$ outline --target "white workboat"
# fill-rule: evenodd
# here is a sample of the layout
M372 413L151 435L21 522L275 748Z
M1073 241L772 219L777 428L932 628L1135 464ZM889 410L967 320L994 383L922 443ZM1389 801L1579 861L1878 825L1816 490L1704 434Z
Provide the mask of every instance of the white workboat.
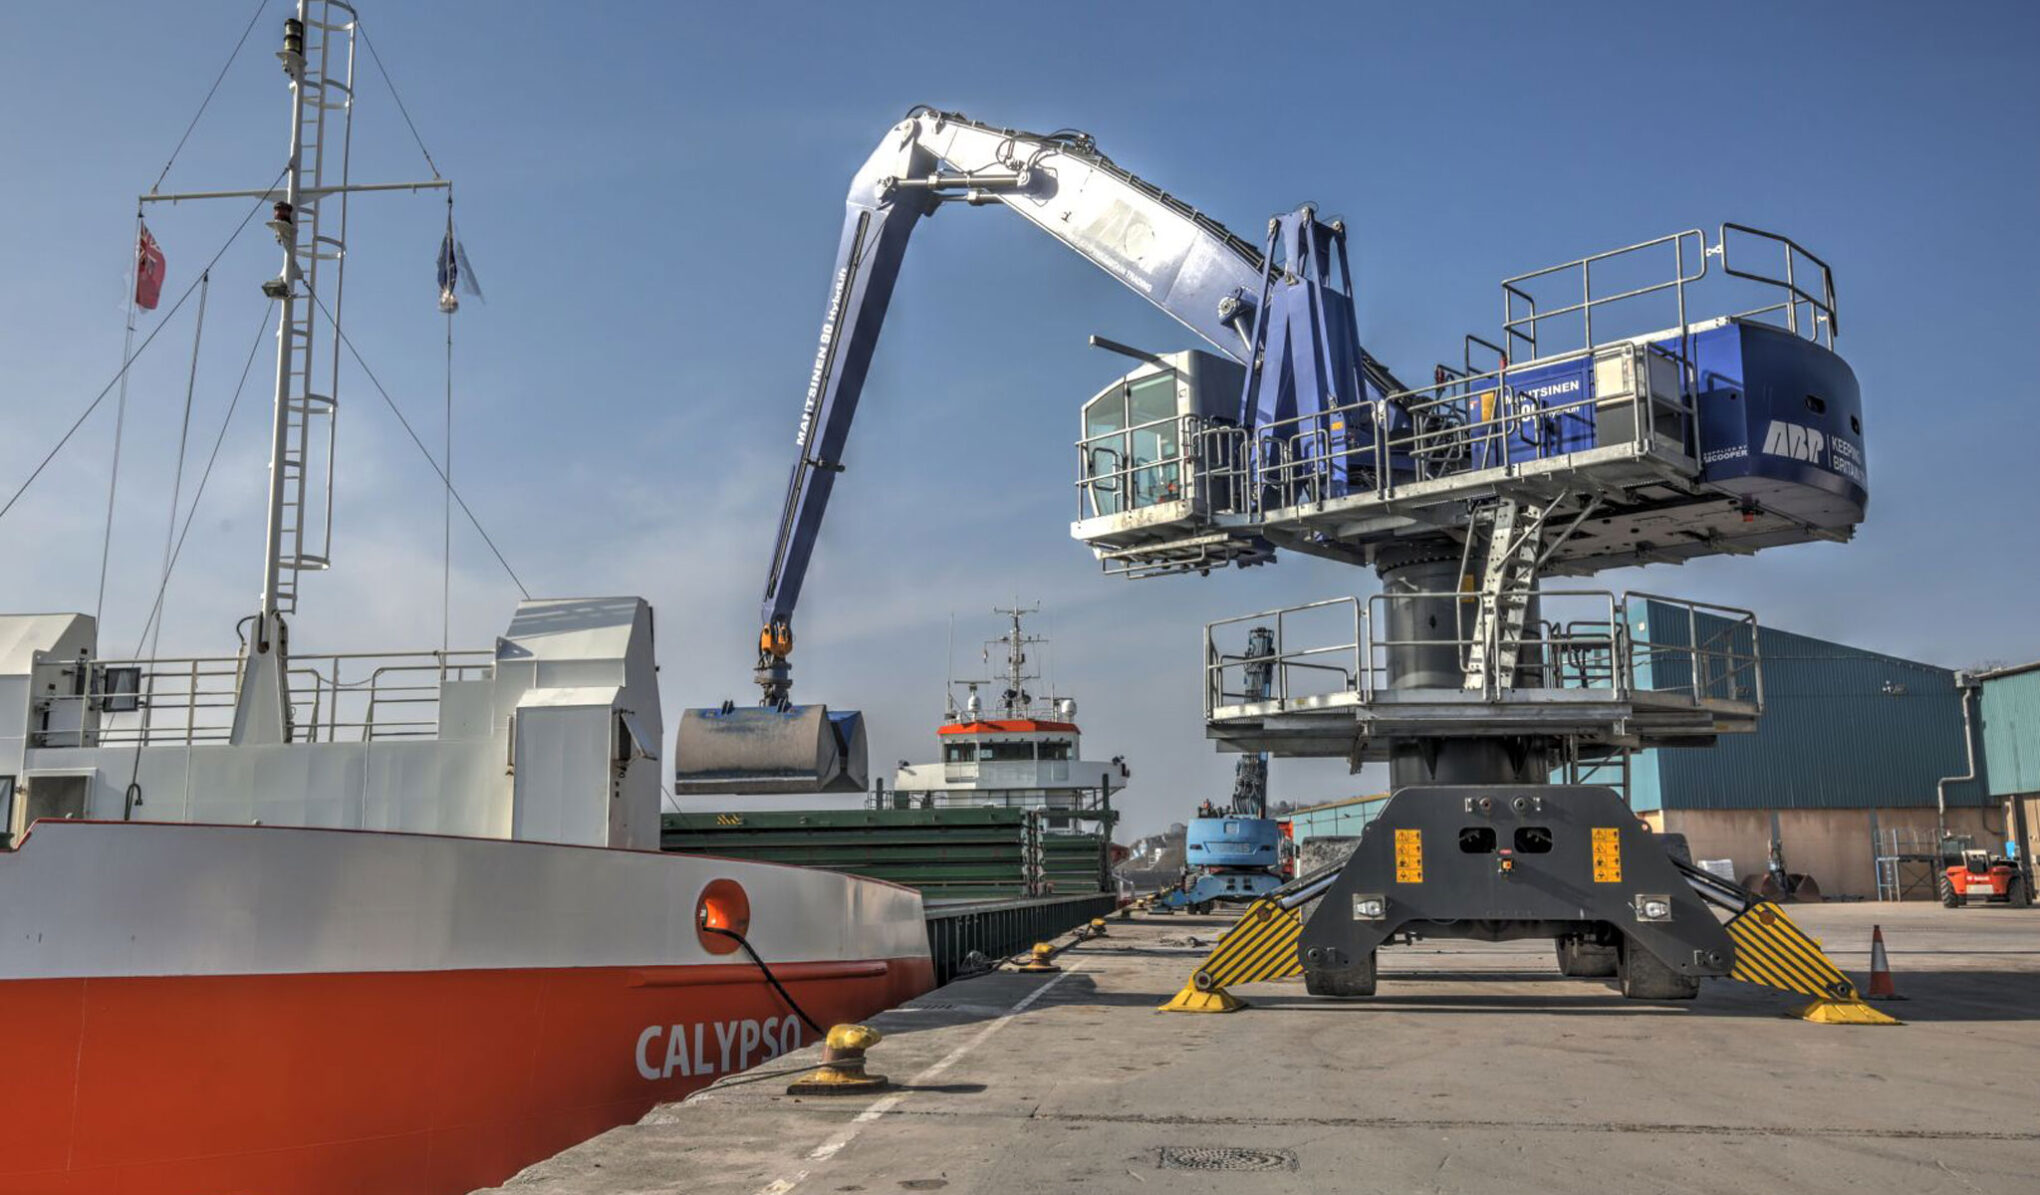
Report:
M1124 755L1105 760L1084 760L1075 698L1037 693L1042 676L1030 663L1030 653L1048 641L1023 629L1023 618L1036 610L1016 607L993 611L1011 620L1006 634L987 642L983 657L988 666L997 647L1002 674L992 679L950 680L944 717L937 733L942 758L929 763L901 763L894 780L895 802L914 808L1004 808L1034 811L1044 834L1068 834L1101 830L1109 837L1114 820L1110 798L1132 778ZM986 689L994 694L988 707L983 695Z

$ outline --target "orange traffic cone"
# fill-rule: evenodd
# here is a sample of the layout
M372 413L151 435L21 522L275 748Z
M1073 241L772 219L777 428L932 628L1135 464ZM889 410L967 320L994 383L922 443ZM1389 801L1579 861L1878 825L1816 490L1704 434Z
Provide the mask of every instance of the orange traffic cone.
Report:
M1902 1000L1906 998L1897 994L1894 987L1880 925L1873 925L1873 935L1871 947L1871 970L1866 998L1874 1000Z

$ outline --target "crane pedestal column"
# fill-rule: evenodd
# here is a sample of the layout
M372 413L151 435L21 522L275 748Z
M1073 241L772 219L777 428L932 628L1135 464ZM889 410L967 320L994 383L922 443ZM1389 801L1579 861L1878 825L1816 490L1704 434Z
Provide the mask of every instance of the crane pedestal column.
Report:
M1451 596L1462 592L1458 558L1439 555L1448 545L1404 561L1388 560L1378 566L1384 598L1386 634L1382 641L1389 690L1464 691L1466 670L1462 652L1475 618L1474 599ZM1546 784L1556 765L1556 741L1542 736L1479 735L1477 731L1466 735L1392 738L1388 744L1391 791L1414 785L1509 783ZM1538 661L1525 649L1517 669L1532 672ZM1537 608L1533 597L1529 617L1534 624Z
M1735 954L1725 930L1678 871L1663 845L1610 787L1549 784L1564 755L1562 735L1484 733L1470 723L1462 733L1393 737L1387 745L1392 794L1305 926L1299 948L1308 990L1317 995L1356 997L1375 994L1377 948L1398 934L1493 941L1551 938L1569 974L1609 973L1600 964L1611 964L1625 995L1648 999L1690 998L1703 977L1727 975ZM1377 644L1387 656L1387 690L1461 690L1468 683L1462 655L1473 600L1459 597L1457 560L1390 562L1383 569L1386 633ZM1527 686L1542 663L1529 639L1514 668Z

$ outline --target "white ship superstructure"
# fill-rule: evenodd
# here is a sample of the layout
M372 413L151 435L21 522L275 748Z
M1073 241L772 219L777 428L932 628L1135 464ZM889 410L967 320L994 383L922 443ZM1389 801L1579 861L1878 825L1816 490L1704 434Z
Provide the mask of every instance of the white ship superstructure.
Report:
M96 653L94 621L87 614L0 615L0 790L14 792L7 836L16 839L37 819L140 820L402 831L644 849L657 848L661 715L654 666L651 607L639 597L523 601L493 651L292 656L286 669L290 715L275 738L252 738L234 724L237 694L246 692L241 658L101 659Z
M1100 760L1083 758L1075 698L1034 694L1042 678L1031 666L1028 649L1046 640L1023 630L1023 618L1034 610L1015 607L995 611L1011 620L1008 632L987 644L985 659L989 664L994 646L1003 649L1004 675L995 680L951 681L949 702L938 734L942 755L940 761L900 766L893 786L897 797L918 808L997 807L1040 810L1045 833L1082 833L1084 824L1109 815L1111 795L1123 788L1132 774L1123 756ZM961 705L953 699L959 684L966 692ZM982 690L995 692L988 711Z

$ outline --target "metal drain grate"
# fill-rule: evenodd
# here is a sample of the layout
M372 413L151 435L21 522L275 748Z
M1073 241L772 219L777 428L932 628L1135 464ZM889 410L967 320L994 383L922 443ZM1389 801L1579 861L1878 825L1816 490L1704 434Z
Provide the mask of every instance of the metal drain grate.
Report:
M1165 1169L1199 1171L1247 1171L1294 1170L1298 1167L1294 1152L1283 1150L1210 1146L1184 1147L1163 1146L1159 1149L1157 1168Z
M948 1012L987 1017L1003 1015L1009 1010L1002 1006L934 1001L918 1001L912 1004L902 1005L890 1011L901 1013Z

